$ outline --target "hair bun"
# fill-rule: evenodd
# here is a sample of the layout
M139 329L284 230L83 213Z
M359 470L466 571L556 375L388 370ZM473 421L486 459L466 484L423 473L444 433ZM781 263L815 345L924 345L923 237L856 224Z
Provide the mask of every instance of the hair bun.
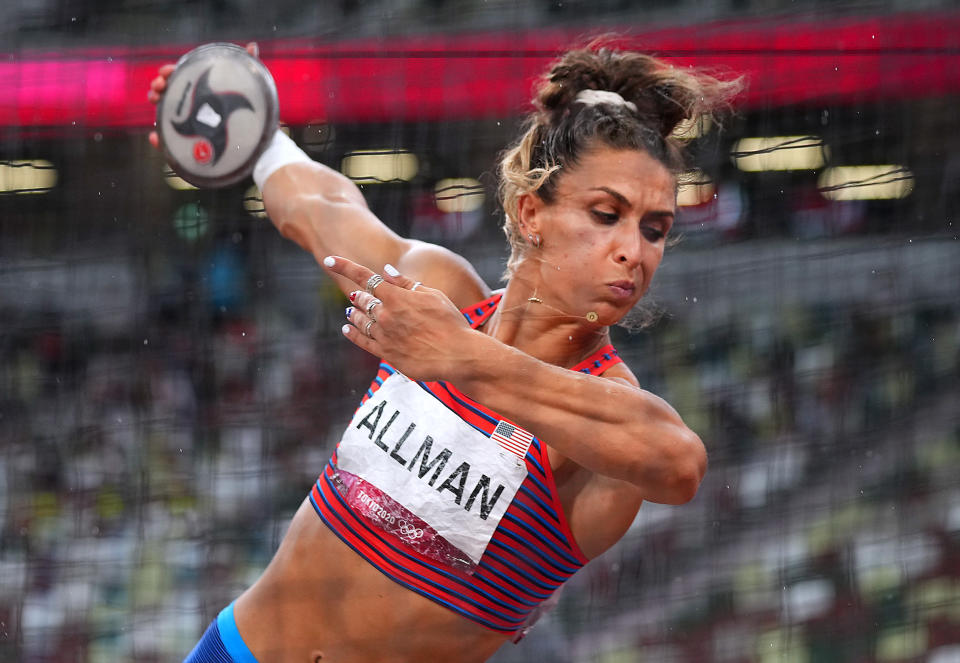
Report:
M572 50L561 57L546 74L538 87L535 105L542 113L542 121L548 124L570 111L583 91L590 90L615 93L634 106L636 115L650 128L655 130L663 137L669 136L680 122L712 111L719 106L724 106L740 86L739 80L725 82L693 70L681 70L649 55L630 51L619 51L603 46L599 40L584 48Z

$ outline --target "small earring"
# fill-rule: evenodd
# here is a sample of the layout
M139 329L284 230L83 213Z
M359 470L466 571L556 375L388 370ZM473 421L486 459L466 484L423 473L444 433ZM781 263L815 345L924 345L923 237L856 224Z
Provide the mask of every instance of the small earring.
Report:
M532 234L528 233L527 238L528 240L534 247L539 249L541 247L542 239L540 234Z

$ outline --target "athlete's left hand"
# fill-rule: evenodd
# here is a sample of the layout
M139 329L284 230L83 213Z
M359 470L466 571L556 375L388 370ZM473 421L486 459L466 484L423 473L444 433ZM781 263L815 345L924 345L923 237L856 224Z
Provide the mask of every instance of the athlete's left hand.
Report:
M357 346L388 362L408 377L415 380L442 380L456 381L456 373L463 368L465 346L477 332L471 329L458 309L443 292L423 285L401 274L392 266L386 264L381 274L383 281L370 294L366 289L369 280L376 272L345 258L330 255L321 263L328 272L345 277L358 286L350 295L351 305L347 310L348 323L342 329L344 335Z

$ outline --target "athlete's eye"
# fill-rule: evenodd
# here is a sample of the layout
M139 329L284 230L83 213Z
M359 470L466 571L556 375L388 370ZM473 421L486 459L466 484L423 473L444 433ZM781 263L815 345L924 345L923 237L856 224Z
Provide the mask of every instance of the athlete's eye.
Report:
M665 237L665 233L661 230L659 228L646 226L642 230L643 235L649 242L655 243L661 240Z
M619 215L616 213L603 211L594 209L595 210L591 210L592 214L602 223L607 224L611 224L616 223L619 219Z

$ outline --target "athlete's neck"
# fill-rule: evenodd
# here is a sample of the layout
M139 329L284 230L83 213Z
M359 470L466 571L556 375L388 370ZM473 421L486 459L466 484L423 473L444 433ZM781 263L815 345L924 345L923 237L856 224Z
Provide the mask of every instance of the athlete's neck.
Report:
M485 333L544 362L567 368L576 365L610 342L608 328L588 321L584 316L568 314L537 297L535 290L526 282L514 278L508 283L497 309L480 329Z

